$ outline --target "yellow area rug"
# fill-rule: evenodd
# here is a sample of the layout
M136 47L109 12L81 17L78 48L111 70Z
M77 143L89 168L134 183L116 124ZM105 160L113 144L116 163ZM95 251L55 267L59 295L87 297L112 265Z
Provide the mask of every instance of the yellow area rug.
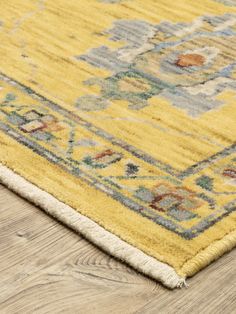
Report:
M172 288L184 286L186 279L236 245L236 109L236 0L230 0L119 0L9 0L1 2L0 31L0 181L7 186L85 236L98 246L145 274Z

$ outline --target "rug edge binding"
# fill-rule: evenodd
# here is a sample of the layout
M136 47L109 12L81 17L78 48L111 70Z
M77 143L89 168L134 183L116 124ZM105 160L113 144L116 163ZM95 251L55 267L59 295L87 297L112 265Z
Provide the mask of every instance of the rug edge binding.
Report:
M71 207L65 204L50 194L31 183L8 167L0 163L0 182L14 192L42 209L49 214L87 239L111 255L124 262L141 273L160 282L168 288L170 289L179 288L186 286L185 278L178 275L174 269L174 268L146 254L140 250L124 241L117 236L108 231L89 218L81 214Z

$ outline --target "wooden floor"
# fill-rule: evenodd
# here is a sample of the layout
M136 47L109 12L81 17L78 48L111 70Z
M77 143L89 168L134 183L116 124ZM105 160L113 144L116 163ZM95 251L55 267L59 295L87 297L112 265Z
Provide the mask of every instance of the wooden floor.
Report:
M41 314L73 313L86 314L92 313L113 314L119 313L126 314L132 313L141 314L148 313L152 314L161 313L225 313L236 313L236 250L232 251L188 281L190 288L172 291L167 290L157 283L141 275L98 249L81 237L57 222L40 210L9 191L4 187L0 185L0 284L1 288L0 297L0 314L30 314L34 313Z

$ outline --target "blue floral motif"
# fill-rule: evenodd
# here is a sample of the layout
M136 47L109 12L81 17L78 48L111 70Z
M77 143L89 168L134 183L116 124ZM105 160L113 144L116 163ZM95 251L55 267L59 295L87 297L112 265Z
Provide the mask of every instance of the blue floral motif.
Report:
M157 25L137 20L122 20L116 21L112 29L105 31L104 35L110 35L110 41L125 42L124 46L115 50L105 46L92 49L88 53L76 57L77 59L88 63L95 67L106 69L112 73L106 78L92 78L84 83L88 85L98 85L101 89L99 100L93 109L91 102L91 95L84 96L78 99L77 105L80 110L104 110L112 100L126 100L131 110L140 110L149 104L149 99L157 96L169 100L173 106L185 111L193 119L210 110L216 109L225 103L217 96L227 89L235 90L236 86L235 76L236 68L236 14L226 14L219 16L203 16L190 23L179 23L163 22ZM227 42L231 41L230 54ZM89 108L85 107L87 102Z

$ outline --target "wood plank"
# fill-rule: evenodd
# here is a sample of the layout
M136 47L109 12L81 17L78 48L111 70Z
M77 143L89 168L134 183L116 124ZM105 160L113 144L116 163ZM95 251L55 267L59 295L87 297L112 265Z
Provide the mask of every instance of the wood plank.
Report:
M230 252L188 281L191 286L187 289L169 291L154 281L140 274L106 254L78 235L56 221L39 209L0 185L0 280L1 284L0 305L0 313L16 314L75 313L121 313L125 314L134 313L140 314L147 313L231 313L236 312L236 250Z

